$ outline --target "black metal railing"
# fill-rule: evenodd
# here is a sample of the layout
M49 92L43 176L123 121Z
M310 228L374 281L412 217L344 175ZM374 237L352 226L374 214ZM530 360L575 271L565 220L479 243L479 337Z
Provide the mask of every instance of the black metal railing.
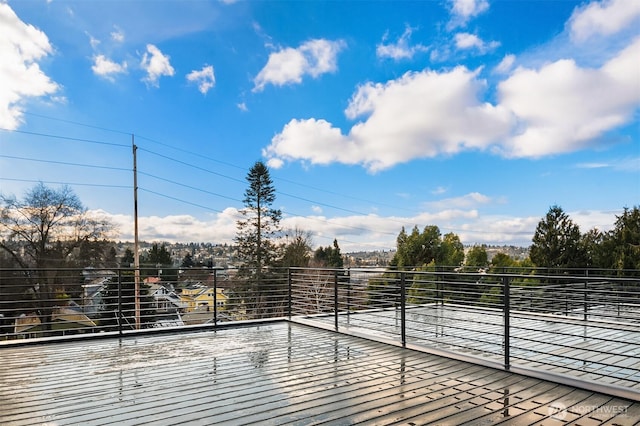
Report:
M495 274L431 271L350 270L347 275L341 270L312 272L304 269L291 271L291 319L323 324L338 331L368 336L449 356L480 361L509 370L532 370L561 375L614 388L640 390L640 275L619 277L596 276ZM313 288L313 303L309 303L308 288Z
M104 270L38 269L30 270L0 269L0 340L9 340L110 332L122 334L139 330L196 325L212 325L225 322L284 317L288 311L287 270L271 270L261 273L258 280L255 274L240 275L235 271L202 268L183 270L165 268L161 270L141 269L137 283L133 268Z
M344 269L304 268L268 269L259 274L242 271L196 268L184 270L141 270L137 285L133 269L71 270L52 269L30 270L0 269L0 339L9 344L31 338L97 333L129 334L151 329L200 325L214 327L222 323L279 318L302 322L454 357L475 360L512 371L532 370L564 375L580 380L640 392L640 271L626 271L622 274L580 273L539 274L497 273L433 270Z

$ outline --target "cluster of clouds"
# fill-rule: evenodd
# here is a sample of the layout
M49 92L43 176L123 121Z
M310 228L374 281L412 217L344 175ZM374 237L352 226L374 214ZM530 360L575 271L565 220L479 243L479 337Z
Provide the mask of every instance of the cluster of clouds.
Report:
M16 129L20 122L23 100L30 98L53 97L61 88L39 68L38 61L55 52L44 32L21 21L8 4L0 3L0 27L5 35L1 41L4 52L10 53L12 57L3 59L2 80L13 79L0 90L0 125L9 129ZM253 79L253 93L262 92L267 85L280 86L301 83L305 77L316 78L324 74L337 72L337 55L347 47L343 40L310 39L297 47L275 47L269 44L273 51L269 54L266 64ZM94 74L110 82L114 82L125 74L142 73L141 80L151 88L158 88L163 77L174 77L177 73L171 62L171 58L156 45L150 43L145 46L143 51L132 54L125 51L126 34L120 27L116 26L103 41L86 32L93 51L91 69ZM377 47L378 58L390 58L394 60L411 59L415 54L428 51L429 47L418 44L411 45L411 36L414 29L407 26L403 34L393 42L386 43L389 34L383 35L383 40ZM453 29L465 26L468 21L488 8L486 0L454 0L451 4L452 19L448 26ZM214 67L205 63L201 69L195 69L185 74L184 78L204 95L216 86ZM458 33L455 42L458 49L476 49L486 51L495 47L495 42L485 43L476 34ZM244 102L237 106L244 111L249 110ZM433 57L443 54L431 48ZM113 59L118 55L124 58L120 60Z
M0 49L3 53L0 69L0 127L14 131L21 124L26 100L40 98L64 103L64 98L56 95L60 92L61 86L50 78L40 67L39 62L54 54L55 50L46 34L39 29L22 21L8 3L0 2L0 31L3 35L0 39ZM114 30L110 32L108 40L100 40L87 33L90 45L93 51L91 69L94 74L113 83L120 76L134 71L142 74L141 80L150 87L158 88L162 77L173 77L176 72L170 61L170 56L164 53L155 44L147 44L143 52L132 55L122 54L127 57L121 61L114 60L103 51L118 51L126 40L126 35L120 27L114 26ZM215 86L214 67L205 63L202 68L187 73L185 78L188 83L194 85L204 95Z
M629 123L640 104L640 91L638 85L638 58L640 54L640 35L636 33L622 48L603 58L598 66L587 67L568 57L529 65L509 53L489 74L500 79L494 86L488 82L485 68L470 69L462 65L452 69L411 71L388 82L366 82L356 88L343 114L354 123L350 129L344 130L321 118L291 119L262 151L271 167L278 168L287 162L300 161L309 164L339 163L364 166L371 172L377 172L414 159L456 154L465 151L484 151L510 158L534 158L575 151L597 143L606 132ZM606 39L640 23L640 3L624 0L603 0L590 3L576 9L567 22L569 50L588 52L592 41ZM485 42L475 34L455 31L466 26L470 20L490 9L485 0L453 0L451 4L451 19L447 26L452 32L456 49L474 49L477 54L484 54L500 46L498 41ZM408 26L397 42L377 45L377 56L395 60L410 59L417 53L431 50L432 57L443 54L440 50L409 42L414 29ZM486 101L489 93L495 93L495 102Z
M271 53L265 66L254 79L254 92L262 91L268 83L277 86L295 83L301 83L304 76L308 75L314 78L326 73L335 72L337 68L337 55L345 46L344 41L330 41L322 39L313 39L302 44L297 48L283 48Z
M141 80L150 87L159 88L161 77L172 77L177 73L171 63L170 56L164 53L155 44L147 44L144 51L137 59L137 69L141 70L144 74ZM93 61L92 69L95 74L113 83L118 75L127 73L130 67L128 61L116 62L101 53L95 53L92 59ZM204 95L215 86L216 80L213 66L206 64L205 63L201 69L193 70L184 76L188 83L196 85L199 91ZM111 33L111 41L119 43L123 43L125 39L124 33L120 30ZM99 45L93 37L91 37L93 47L96 51Z
M386 250L396 248L396 239L402 226L409 231L416 223L437 224L442 234L453 232L465 243L473 242L479 244L504 244L522 246L530 245L534 230L542 218L537 216L514 217L495 215L481 215L476 207L496 201L483 194L472 193L446 200L447 208L436 205L424 206L430 208L439 209L407 216L388 217L375 214L325 217L320 210L316 215L304 216L285 216L281 222L282 229L286 231L301 229L311 234L314 247L331 245L333 240L337 239L343 252ZM204 218L197 218L191 215L148 216L139 218L139 238L146 241L184 242L189 241L213 241L232 245L237 232L236 221L243 217L236 208L229 207L222 211ZM610 212L596 211L576 211L567 213L583 232L596 228L605 231L612 227L616 217ZM93 211L103 217L110 219L119 232L119 240L133 241L133 217L126 215L113 215L103 211Z
M612 48L594 50L596 56L588 66L569 54L578 51L585 57L596 40L599 45L640 24L640 1L620 0L594 0L575 9L559 39L566 46L559 50L557 44L546 46L567 53L558 59L543 46L537 48L544 60L528 61L525 55L506 54L494 68L471 68L461 65L449 69L415 69L387 82L363 82L355 88L343 112L351 127L343 129L323 118L292 118L262 151L271 167L278 168L289 162L325 165L336 163L362 166L374 173L419 158L453 155L466 151L484 151L509 158L534 158L574 151L597 143L607 132L629 123L640 106L639 70L640 36L637 32ZM455 232L464 241L528 244L539 217L480 216L477 209L504 201L475 192L421 206L430 211L402 217L384 217L373 214L327 218L318 206L311 217L284 217L283 227L310 230L322 246L338 238L344 251L394 247L399 227L417 223L441 223L443 232ZM61 87L41 70L39 62L55 52L44 32L22 21L8 4L0 1L0 49L3 53L0 70L0 128L18 129L27 98L55 99ZM428 55L431 62L441 62L455 52L482 55L496 51L501 42L484 40L477 30L469 31L469 23L491 9L487 0L450 0L446 44L427 45L411 40L420 29L409 26L394 40L387 31L376 46L377 59L409 62L419 55ZM315 38L294 47L272 46L264 67L253 77L253 93L259 94L271 87L300 84L306 79L339 72L339 55L348 49L346 41ZM124 51L126 33L116 26L105 41L89 36L93 74L113 83L126 74L136 74L150 88L159 88L162 78L176 76L170 57L154 44L146 44L143 50L132 55ZM231 242L236 232L237 209L229 208L204 221L188 215L141 218L141 238L169 241L208 241ZM216 84L214 66L207 64L184 74L185 81L205 96ZM569 213L585 230L611 221L611 212ZM589 163L580 167L640 170L639 158L630 158L616 165ZM113 216L125 239L132 238L131 216ZM237 106L247 111L245 102Z
M48 77L40 67L38 61L52 53L53 49L46 35L35 27L22 22L8 4L0 2L0 51L2 55L0 62L0 121L1 127L13 130L19 126L23 112L21 101L25 98L35 98L53 96L59 89L59 85Z

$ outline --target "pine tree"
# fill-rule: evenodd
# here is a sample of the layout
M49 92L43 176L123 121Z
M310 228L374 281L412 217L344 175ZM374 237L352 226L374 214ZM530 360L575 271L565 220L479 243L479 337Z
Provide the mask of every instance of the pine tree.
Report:
M585 257L580 243L581 235L579 228L559 206L552 206L544 217L538 224L532 240L533 243L530 249L530 259L539 267L548 268L549 273L558 273L567 268L584 267L585 261Z
M264 309L267 298L273 296L272 292L278 290L273 288L273 280L266 279L265 272L266 267L275 266L280 257L279 248L275 241L280 232L281 211L272 207L276 197L276 192L268 168L258 160L250 170L246 178L249 185L245 192L245 196L243 202L245 207L240 211L243 218L237 221L237 232L235 240L238 248L238 252L243 262L238 272L240 277L245 280L237 290L238 296L246 306L247 312L252 311L256 314L258 310Z

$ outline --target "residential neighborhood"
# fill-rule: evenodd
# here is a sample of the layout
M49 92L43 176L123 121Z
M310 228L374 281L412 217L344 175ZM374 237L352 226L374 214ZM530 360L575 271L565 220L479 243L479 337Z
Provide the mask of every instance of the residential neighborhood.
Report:
M142 280L143 291L150 302L146 308L153 312L152 327L167 327L188 325L209 324L214 322L214 310L219 311L217 321L229 320L223 313L228 297L224 287L219 287L214 284L214 270L200 268L195 271L179 271L179 280L175 283L162 280L158 277L147 277ZM87 268L83 271L84 281L82 288L81 305L69 299L61 299L57 306L53 306L51 317L52 329L63 335L98 331L101 320L109 309L107 305L109 289L118 282L118 272L106 269L98 270ZM22 315L15 319L12 332L19 337L26 338L41 337L44 330L39 314L35 312ZM229 270L215 273L221 284L228 283L230 274ZM195 275L201 279L194 279Z

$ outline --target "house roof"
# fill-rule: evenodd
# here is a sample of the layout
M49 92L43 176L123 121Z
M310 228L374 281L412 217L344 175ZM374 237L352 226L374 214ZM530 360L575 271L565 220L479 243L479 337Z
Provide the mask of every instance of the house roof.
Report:
M64 328L96 327L96 323L80 311L71 307L54 307L52 312L51 321L55 323L61 323L66 324ZM31 314L21 316L15 319L14 326L15 333L25 333L40 327L42 323L39 317L36 313L29 313Z

